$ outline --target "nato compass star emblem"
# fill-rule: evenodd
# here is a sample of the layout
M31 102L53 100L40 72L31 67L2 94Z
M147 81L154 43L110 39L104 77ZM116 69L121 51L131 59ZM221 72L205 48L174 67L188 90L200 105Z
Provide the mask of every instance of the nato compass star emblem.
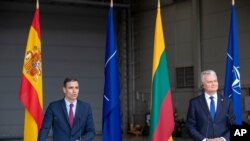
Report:
M232 89L234 93L240 95L241 94L240 89L241 91L240 78L239 67L233 66L233 71L232 69L233 74L233 78L234 80L232 84ZM230 98L232 95L231 93Z

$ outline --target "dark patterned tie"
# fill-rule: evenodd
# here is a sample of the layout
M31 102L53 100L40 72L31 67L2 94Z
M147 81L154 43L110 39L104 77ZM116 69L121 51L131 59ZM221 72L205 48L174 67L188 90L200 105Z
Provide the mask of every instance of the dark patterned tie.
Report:
M209 98L211 99L210 106L210 112L212 119L213 120L214 120L215 114L215 108L214 97L212 96Z
M74 119L73 111L72 107L73 109L74 104L70 104L69 117L69 122L71 129L73 127L73 123Z

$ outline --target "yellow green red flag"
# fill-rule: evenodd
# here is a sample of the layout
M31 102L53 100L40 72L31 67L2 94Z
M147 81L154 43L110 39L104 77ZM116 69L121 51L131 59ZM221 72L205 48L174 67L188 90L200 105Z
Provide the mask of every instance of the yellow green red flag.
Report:
M24 130L24 141L37 141L38 133L41 126L42 121L43 117L43 107L42 84L42 62L41 49L40 30L39 15L39 11L38 2L37 5L33 19L32 24L30 28L27 44L25 54L23 69L22 68L21 82L19 96L19 98L25 109Z
M152 81L151 111L150 126L150 140L153 141L169 141L173 140L172 135L172 133L174 129L174 116L173 112L172 99L170 87L169 77L165 49L165 45L163 31L161 16L160 4L158 3L156 22L155 29L154 45L153 58Z

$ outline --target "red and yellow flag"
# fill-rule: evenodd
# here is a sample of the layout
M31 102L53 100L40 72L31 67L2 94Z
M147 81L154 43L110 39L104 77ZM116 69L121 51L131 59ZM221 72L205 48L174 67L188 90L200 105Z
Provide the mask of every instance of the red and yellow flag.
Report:
M150 131L150 140L153 141L169 141L173 140L172 137L172 133L174 129L174 117L172 103L172 99L170 87L169 77L168 70L167 65L168 67L165 50L165 45L163 31L161 16L160 4L158 3L156 22L155 30L154 47L153 58L152 81L152 94L151 98L152 98L151 108Z
M43 117L43 107L42 84L42 67L41 44L40 35L39 12L39 8L38 3L37 1L37 6L35 12L29 34L26 48L23 69L22 68L21 84L20 89L19 98L22 104L23 104L25 108L24 131L24 141L37 141L38 135L39 130L41 126Z

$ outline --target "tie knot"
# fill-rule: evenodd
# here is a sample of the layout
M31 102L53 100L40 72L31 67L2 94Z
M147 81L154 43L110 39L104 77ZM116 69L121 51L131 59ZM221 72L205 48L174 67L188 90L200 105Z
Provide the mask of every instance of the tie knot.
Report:
M72 108L74 105L75 104L70 104L70 108Z
M210 96L210 99L213 100L215 98L212 96Z

